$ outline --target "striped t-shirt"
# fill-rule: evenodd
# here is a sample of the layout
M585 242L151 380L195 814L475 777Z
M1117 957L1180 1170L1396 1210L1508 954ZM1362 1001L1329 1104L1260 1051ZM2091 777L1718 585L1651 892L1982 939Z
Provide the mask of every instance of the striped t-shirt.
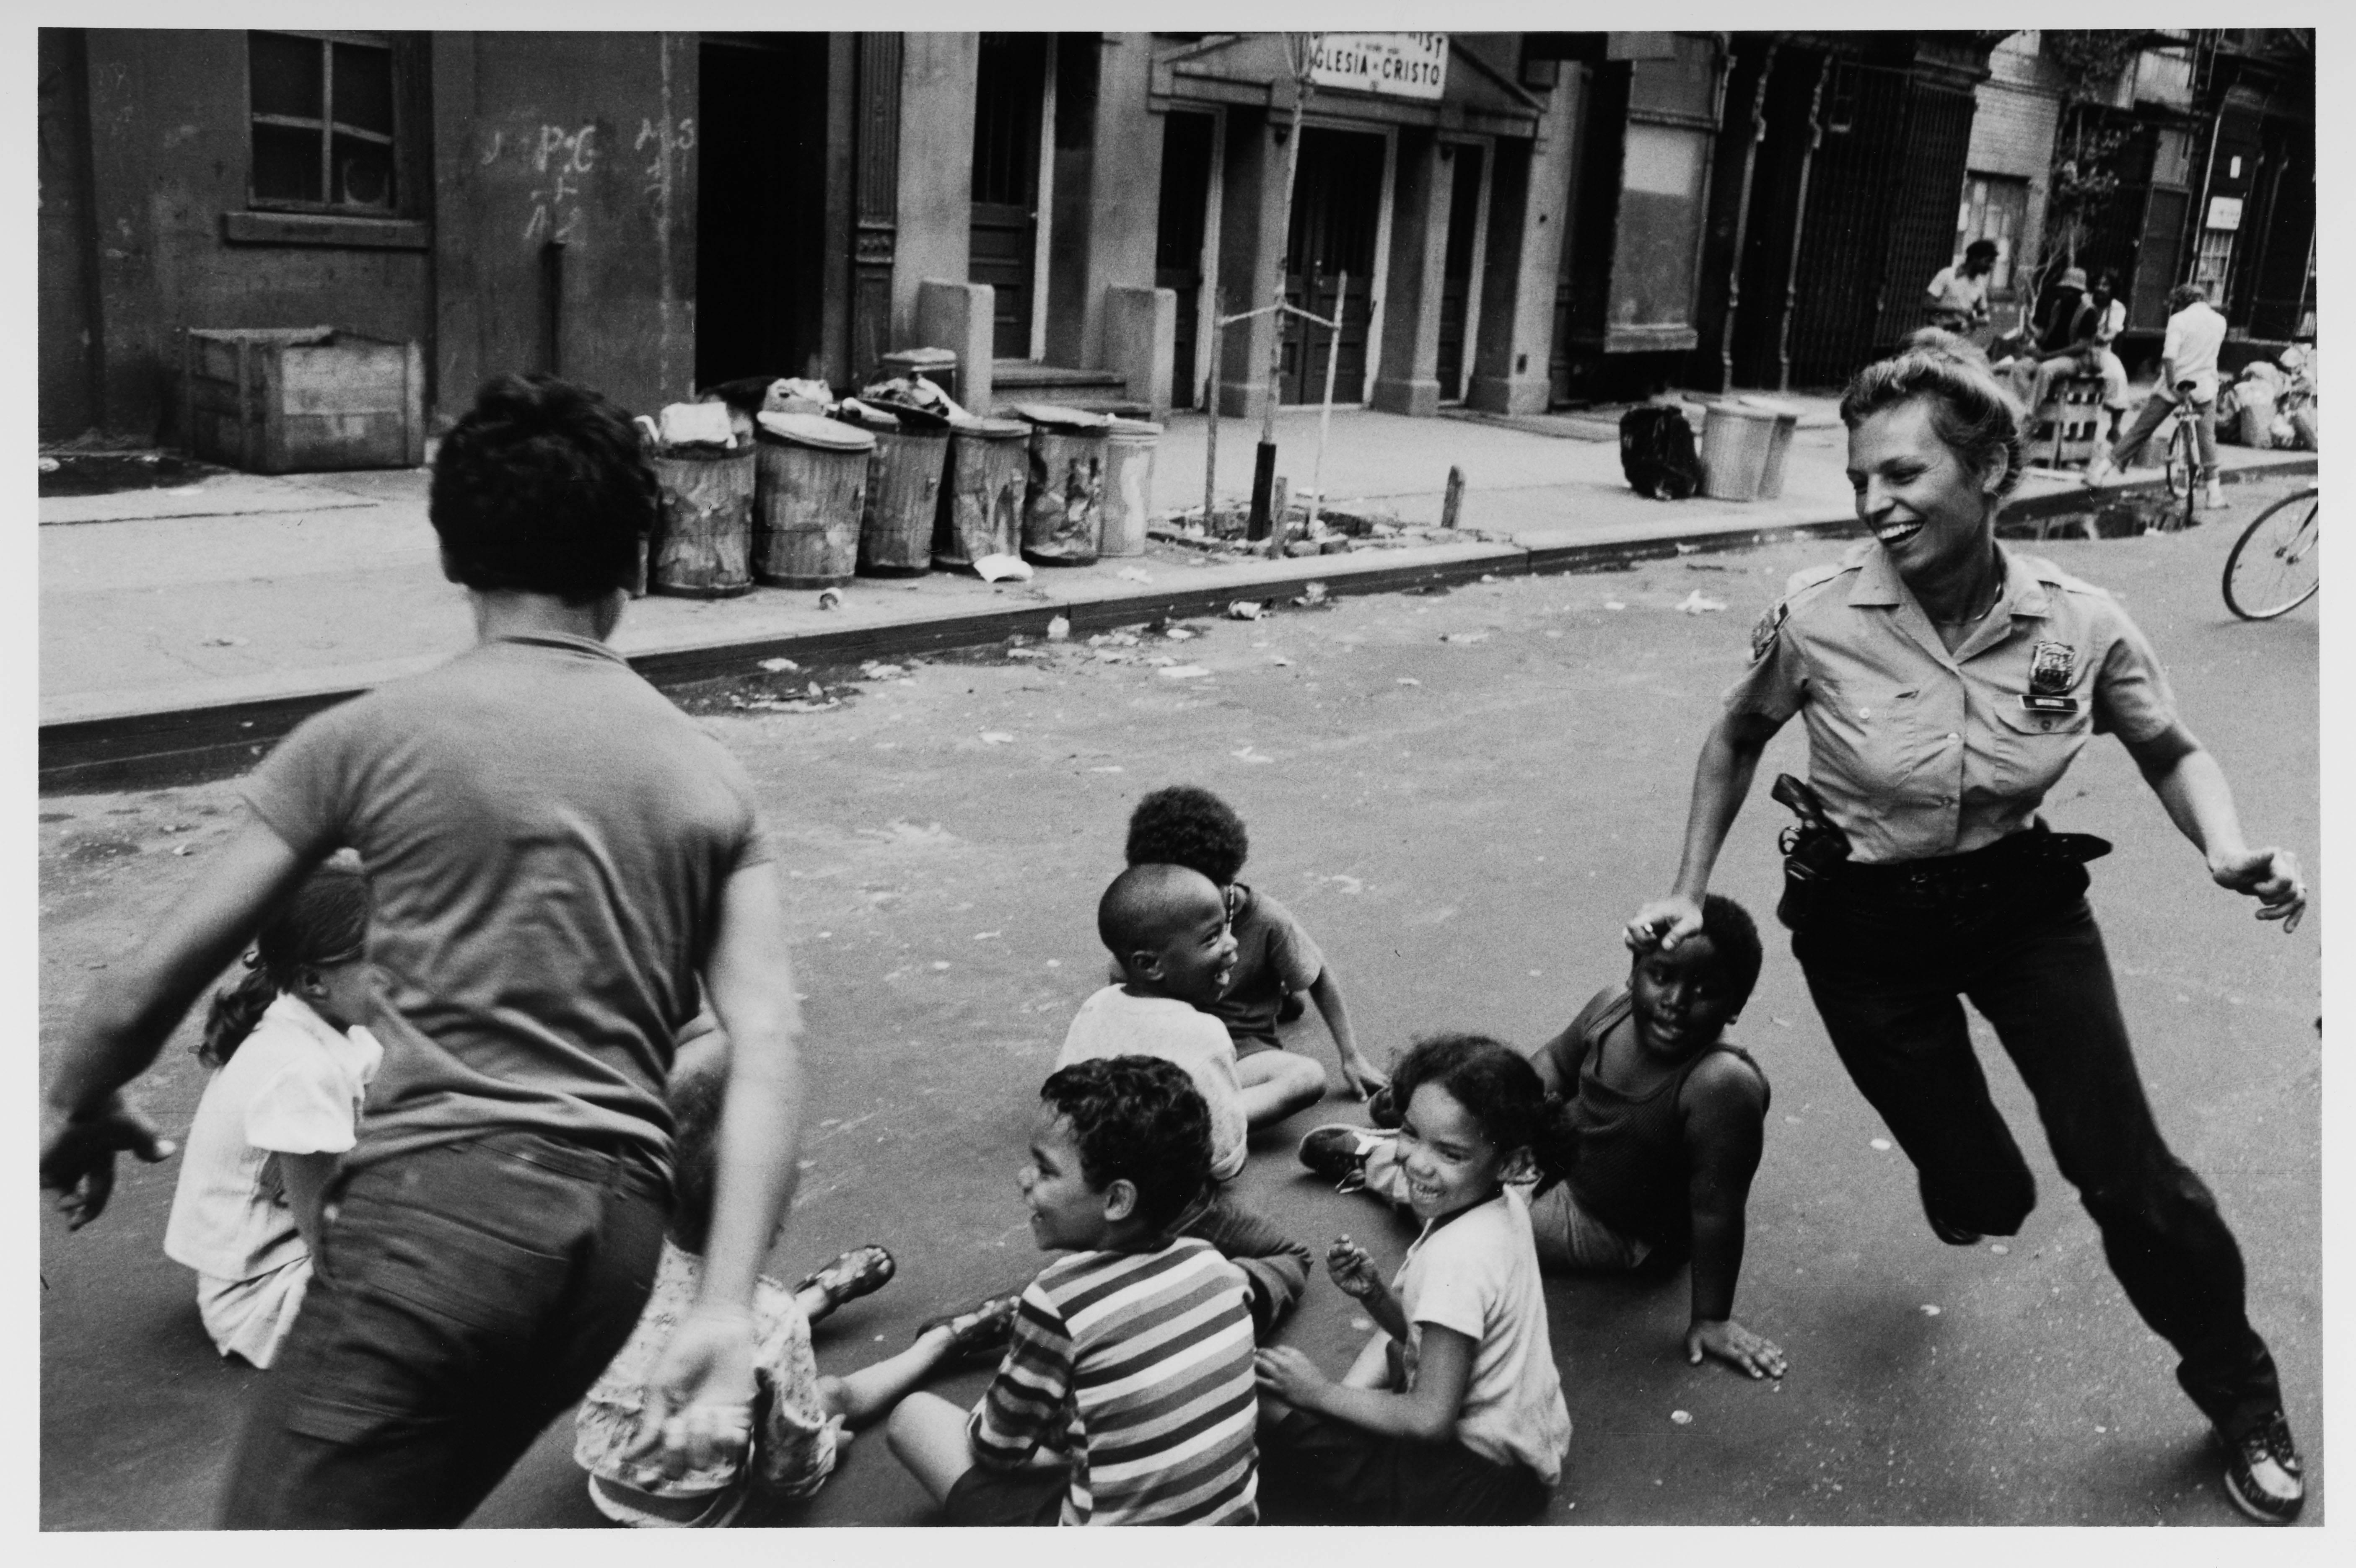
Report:
M1150 1254L1094 1251L1066 1256L1042 1271L1024 1292L1008 1354L969 1424L976 1460L999 1470L1021 1466L1043 1446L1069 1459L1069 1483L1059 1522L1066 1525L1250 1524L1257 1521L1256 1395L1246 1275L1208 1243L1186 1237Z

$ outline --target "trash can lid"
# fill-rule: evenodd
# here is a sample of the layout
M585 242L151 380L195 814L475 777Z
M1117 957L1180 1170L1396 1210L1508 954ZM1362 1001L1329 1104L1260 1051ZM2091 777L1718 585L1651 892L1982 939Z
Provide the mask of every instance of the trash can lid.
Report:
M1712 420L1722 417L1762 421L1772 421L1779 417L1775 410L1752 404L1749 400L1719 400L1708 403L1706 408L1706 417Z
M878 399L862 401L862 406L868 410L887 414L896 421L901 432L920 435L937 435L946 433L951 422L948 415L937 411L893 400Z
M889 352L880 357L883 363L920 368L932 367L954 367L958 360L955 351L937 347L920 347Z
M873 431L895 431L900 428L900 421L894 412L877 404L852 398L845 398L830 411L830 418Z
M1044 403L1025 403L1015 406L1013 413L1033 424L1053 429L1080 432L1102 432L1108 429L1110 421L1108 416L1066 406Z
M762 435L790 443L824 450L870 452L875 444L873 433L834 419L813 414L764 412L755 417Z
M1116 415L1109 418L1109 430L1111 434L1143 437L1158 436L1163 432L1163 425L1150 421Z
M1006 439L1028 436L1031 427L1023 421L980 416L967 413L950 418L950 428L955 434L987 439Z
M1771 398L1747 395L1739 400L1741 403L1751 408L1772 413L1780 419L1799 419L1804 411L1797 405Z

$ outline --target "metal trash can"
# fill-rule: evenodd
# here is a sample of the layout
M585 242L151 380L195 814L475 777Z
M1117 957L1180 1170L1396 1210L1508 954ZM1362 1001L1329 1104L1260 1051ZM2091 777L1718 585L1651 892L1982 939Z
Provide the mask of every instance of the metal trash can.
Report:
M1759 498L1778 421L1775 413L1729 400L1719 400L1708 405L1700 457L1704 474L1703 494L1708 497L1748 502Z
M757 486L756 453L750 445L734 449L685 447L649 457L660 488L660 518L647 551L646 582L654 593L695 598L733 597L754 588L751 563L754 509Z
M1106 416L1053 404L1023 404L1012 411L1031 426L1030 464L1022 545L1023 557L1040 565L1092 565L1099 554L1106 445L1111 421Z
M883 355L880 363L885 377L909 378L920 375L937 386L953 400L958 400L958 355L948 348L923 347L895 351Z
M907 576L928 572L949 443L948 418L926 411L894 404L884 411L894 422L888 430L872 420L862 421L876 437L870 463L858 555L858 571L866 575Z
M1029 472L1028 443L1032 427L1023 421L967 416L950 421L948 475L944 481L934 546L935 566L970 569L975 561L991 555L1014 555L1021 549L1023 509Z
M784 587L821 587L849 581L856 568L869 464L876 440L873 432L818 415L764 413L757 416L757 476L754 573L759 582Z
M1775 499L1781 496L1787 456L1802 411L1797 406L1771 398L1745 397L1740 400L1745 405L1772 414L1775 421L1757 496L1759 499Z
M1106 466L1098 554L1103 557L1132 557L1145 553L1155 453L1164 427L1148 421L1117 416L1111 419L1106 447Z

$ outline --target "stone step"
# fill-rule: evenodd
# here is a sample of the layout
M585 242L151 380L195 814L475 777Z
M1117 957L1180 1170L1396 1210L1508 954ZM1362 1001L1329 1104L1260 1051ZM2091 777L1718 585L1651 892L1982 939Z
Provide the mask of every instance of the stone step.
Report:
M1052 403L1098 412L1131 410L1135 403L1126 394L1126 380L1116 372L1053 366L1028 360L999 359L992 366L992 404L1002 411L1024 402Z

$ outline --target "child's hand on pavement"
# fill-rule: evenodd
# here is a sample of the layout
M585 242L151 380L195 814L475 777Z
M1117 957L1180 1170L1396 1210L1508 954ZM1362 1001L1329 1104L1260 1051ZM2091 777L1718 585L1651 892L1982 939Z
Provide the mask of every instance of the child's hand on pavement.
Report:
M1254 1360L1257 1383L1261 1390L1290 1404L1307 1406L1319 1390L1328 1385L1330 1380L1301 1351L1289 1346L1269 1346L1256 1350Z
M1345 1081L1352 1093L1364 1101L1376 1091L1388 1084L1388 1076L1378 1069L1362 1053L1355 1052L1344 1058L1342 1067Z
M1336 1239L1329 1249L1326 1259L1328 1270L1337 1287L1351 1296L1365 1300L1385 1288L1378 1270L1370 1253L1344 1234Z
M1783 1352L1774 1343L1731 1319L1695 1321L1685 1339L1688 1364L1700 1365L1706 1356L1719 1360L1756 1379L1783 1376L1787 1364Z

